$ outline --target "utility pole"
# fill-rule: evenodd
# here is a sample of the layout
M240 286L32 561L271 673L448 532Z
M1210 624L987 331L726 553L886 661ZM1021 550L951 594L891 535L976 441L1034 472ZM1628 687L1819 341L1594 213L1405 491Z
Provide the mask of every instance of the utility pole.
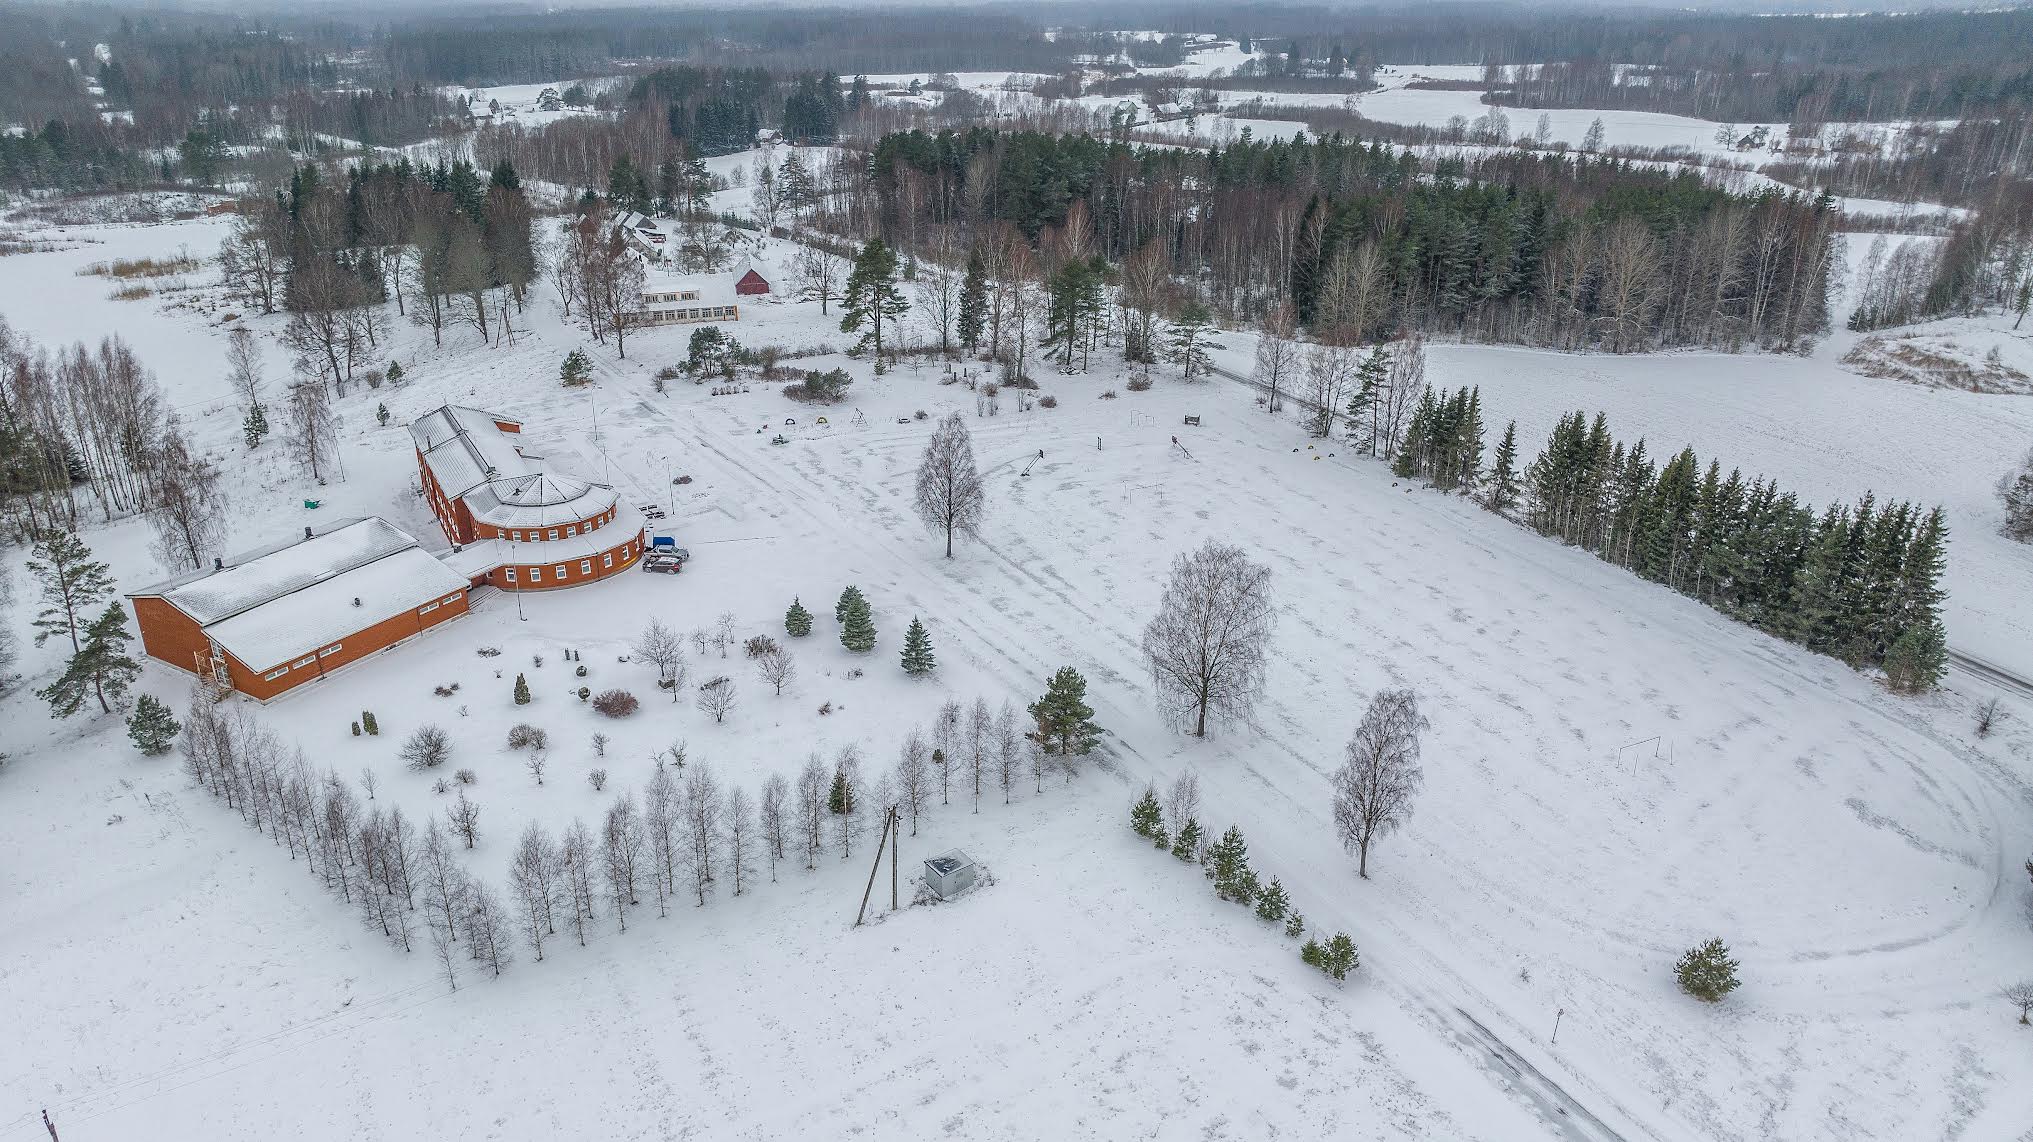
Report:
M1561 1020L1564 1015L1564 1007L1556 1009L1556 1021L1551 1040L1552 1044L1557 1044L1557 1038Z
M53 1142L60 1142L57 1131L47 1112L46 1107L41 1111L43 1123Z
M860 926L864 923L866 906L872 890L875 879L880 869L883 844L888 841L892 822L890 817L887 813L884 818L883 828L871 866L871 870L854 926Z
M900 818L896 806L889 808L889 817L892 841L890 847L892 882L892 895L891 908L894 912L899 908L898 893L898 850L900 846Z

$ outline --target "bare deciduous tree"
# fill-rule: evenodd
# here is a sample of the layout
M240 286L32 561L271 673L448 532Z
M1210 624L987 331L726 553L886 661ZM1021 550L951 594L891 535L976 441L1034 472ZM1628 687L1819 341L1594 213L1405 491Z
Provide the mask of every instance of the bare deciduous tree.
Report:
M1260 326L1253 379L1255 383L1266 391L1266 410L1274 415L1281 410L1283 392L1297 380L1303 354L1296 338L1296 323L1289 304L1280 304L1267 314Z
M985 486L977 470L969 431L962 416L956 411L941 420L925 450L916 477L915 508L929 530L944 534L947 558L952 558L955 531L974 534L985 511Z
M148 518L154 537L153 551L168 567L184 570L198 570L204 568L207 556L220 544L225 528L226 503L217 466L194 452L173 417L158 440L154 457L156 497Z
M681 812L687 851L687 866L691 873L698 904L704 906L708 888L714 881L715 860L720 847L724 807L723 796L708 764L698 763L687 768L681 794Z
M785 648L777 646L765 651L757 660L757 669L764 681L773 687L774 693L780 696L785 686L795 679L796 665L793 655Z
M814 869L823 841L822 832L828 788L828 772L820 756L815 752L809 756L798 778L795 807L798 841L804 855L806 869Z
M697 707L703 712L712 715L716 724L724 721L725 716L735 708L738 700L738 692L735 682L727 676L718 676L701 685L696 698Z
M597 917L593 877L595 846L589 830L583 820L576 819L564 835L560 853L566 905L570 908L569 920L578 941L584 947L588 923Z
M513 961L509 918L492 889L484 882L475 881L472 889L464 926L466 930L469 952L473 959L487 966L496 977Z
M252 330L245 326L238 326L229 334L227 356L229 379L243 409L260 404L264 384L261 352Z
M678 666L682 653L681 638L659 618L653 617L640 633L630 650L634 655L656 666L659 672L659 684L672 679L672 670ZM672 686L675 701L676 686Z
M1419 712L1416 694L1408 688L1381 691L1372 700L1362 720L1346 746L1346 761L1333 777L1333 814L1336 831L1346 850L1359 854L1359 875L1365 878L1367 856L1373 841L1398 829L1409 819L1413 800L1423 784L1419 735L1429 724Z
M399 756L414 770L420 771L442 765L450 756L450 742L447 733L440 727L428 724L418 728L406 739Z
M790 816L794 811L789 782L780 774L773 774L764 782L759 802L759 820L760 836L769 862L771 881L776 881L776 864L786 858L786 848L791 823Z
M1191 820L1198 820L1200 796L1197 774L1189 770L1178 775L1168 788L1165 804L1165 817L1175 832Z
M1250 562L1241 548L1208 542L1197 550L1176 556L1158 614L1144 630L1143 645L1162 711L1177 720L1191 719L1193 735L1204 737L1210 712L1218 719L1247 719L1263 688L1269 643L1275 617L1268 568Z
M728 793L725 809L726 864L731 881L734 895L739 896L744 890L744 881L749 876L753 861L756 829L754 807L747 790L735 786Z
M520 836L510 870L511 885L522 919L524 936L537 960L542 961L544 940L555 933L555 907L558 899L561 876L561 859L556 844L538 823L531 821Z
M1004 794L1006 805L1011 801L1011 793L1022 770L1024 756L1029 740L1021 731L1013 704L1006 700L997 714L995 725L995 753L999 786Z
M293 383L287 393L288 433L297 457L315 479L322 483L325 469L334 461L337 446L336 423L325 386L316 378L304 378Z
M2027 1024L2033 1021L2028 1015L2033 1012L2033 979L2009 985L2000 992L2001 996L2019 1011L2018 1023Z
M929 763L929 750L920 731L914 727L906 735L900 747L895 784L903 808L908 812L912 823L912 836L917 835L918 818L929 797L931 777Z
M1425 378L1426 365L1423 338L1414 333L1392 347L1388 381L1378 400L1375 416L1384 459L1393 458L1408 426L1412 412L1424 396L1427 386Z
M468 799L462 788L454 804L447 809L448 822L453 833L463 839L468 850L473 849L476 845L480 812L479 807Z

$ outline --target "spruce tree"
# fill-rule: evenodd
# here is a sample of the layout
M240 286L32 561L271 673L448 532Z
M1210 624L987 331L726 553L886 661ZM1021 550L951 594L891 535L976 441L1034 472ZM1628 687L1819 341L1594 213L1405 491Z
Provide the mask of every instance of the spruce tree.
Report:
M405 371L400 363L392 361L387 368L385 374L387 382L392 386L399 384L405 375Z
M844 770L836 770L828 795L827 807L829 812L838 815L844 815L854 812L855 808L854 792L848 781Z
M1180 827L1176 838L1171 847L1172 854L1181 861L1192 862L1198 860L1200 847L1204 837L1204 832L1197 820L1189 817L1186 823Z
M876 644L876 632L868 603L857 595L842 621L841 639L842 645L851 651L862 653L870 652Z
M378 736L378 720L372 711L363 711L361 717L361 724L366 734L370 736Z
M1345 933L1336 933L1321 949L1321 961L1318 966L1335 980L1341 981L1359 966L1359 955L1351 938Z
M857 586L850 586L844 589L836 603L835 616L836 622L844 622L848 613L853 606L864 601L862 595Z
M988 295L985 260L978 245L969 252L958 305L957 332L960 341L971 353L979 347L986 323Z
M902 668L907 675L920 676L930 673L935 667L935 659L928 634L918 618L914 617L908 627L901 656Z
M1153 839L1163 832L1162 811L1153 786L1147 785L1140 799L1133 805L1130 817L1132 830L1141 837Z
M1484 503L1489 510L1502 514L1516 502L1519 489L1517 468L1517 449L1515 435L1516 421L1507 422L1506 429L1496 451L1489 477L1485 484Z
M1909 628L1895 640L1885 656L1884 667L1887 683L1896 692L1910 694L1924 692L1937 686L1945 673L1947 664L1947 648L1944 628L1936 621L1923 626Z
M249 449L257 448L270 430L263 405L257 402L250 406L243 421L243 436Z
M1301 913L1295 910L1289 914L1285 922L1284 931L1287 938L1296 939L1305 932L1305 923Z
M1083 676L1070 667L1063 667L1052 677L1043 696L1027 708L1038 729L1031 735L1046 751L1066 755L1089 753L1102 730L1092 720L1093 710L1084 701L1086 684Z
M806 637L812 629L812 616L801 604L800 600L795 598L786 614L785 627L787 634L793 637Z
M532 696L524 675L519 672L516 677L513 690L513 700L516 705L526 705L531 703Z
M1255 913L1259 919L1275 922L1285 920L1289 905L1289 899L1281 883L1276 877L1256 895Z
M167 705L145 692L139 697L127 723L129 736L144 756L159 756L170 751L173 740L181 728Z
M62 675L49 685L37 691L37 695L47 702L55 716L65 719L77 712L88 694L97 698L103 712L109 713L140 673L140 666L128 654L127 646L131 639L125 608L115 601L84 629L78 651L69 660Z
M1349 442L1360 452L1377 453L1378 436L1372 414L1388 380L1392 355L1384 345L1377 345L1358 366L1356 377L1357 387L1345 411Z
M1198 301L1190 301L1182 306L1172 323L1168 336L1171 359L1181 367L1183 380L1192 380L1207 373L1213 367L1205 346L1205 340L1212 316L1207 307Z
M1689 994L1705 1002L1717 1002L1740 985L1735 973L1738 964L1729 954L1727 946L1718 938L1712 938L1704 943L1688 950L1677 962L1675 970L1680 987Z

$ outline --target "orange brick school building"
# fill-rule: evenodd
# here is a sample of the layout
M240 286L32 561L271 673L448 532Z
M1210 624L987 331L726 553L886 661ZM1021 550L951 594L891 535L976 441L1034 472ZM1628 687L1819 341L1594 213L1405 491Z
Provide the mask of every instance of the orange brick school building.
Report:
M484 411L446 405L412 424L423 493L453 549L436 555L423 550L414 537L380 517L340 520L279 544L215 562L213 568L166 581L129 595L145 651L154 657L264 702L467 613L472 589L542 590L584 584L627 569L643 556L643 518L609 487L545 469L542 458L520 448L521 423Z
M145 651L153 657L264 701L410 638L467 612L469 582L384 519L339 520L321 532L307 527L302 538L216 562L213 569L169 580L129 595Z

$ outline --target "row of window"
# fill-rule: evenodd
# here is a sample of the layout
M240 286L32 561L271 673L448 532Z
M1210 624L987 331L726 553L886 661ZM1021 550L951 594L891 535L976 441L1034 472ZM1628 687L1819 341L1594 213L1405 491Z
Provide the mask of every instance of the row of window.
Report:
M535 585L545 582L544 567L531 565L528 569L527 583ZM552 582L566 582L570 577L568 564L560 563L552 567ZM517 566L509 566L504 569L504 583L512 585L519 583ZM617 549L624 559L632 557L639 544L632 540ZM593 561L589 558L579 562L579 573L581 577L593 575ZM603 571L613 570L616 552L606 552L601 557Z
M561 538L583 534L613 520L615 510L611 509L591 520L558 528L551 528L544 532L537 530L512 530L500 533L512 542L524 542L555 541Z
M647 304L656 303L699 300L700 295L698 290L683 290L681 291L647 292L643 294L643 301Z
M285 675L294 669L300 669L311 665L323 658L332 656L343 649L343 642L328 645L315 652L287 665L263 675L264 681L272 681ZM418 610L419 615L429 613L458 600L462 596L456 592L441 599L428 604Z
M686 308L685 309L644 311L640 316L644 324L654 325L659 324L684 323L720 319L738 320L738 307L729 305Z

